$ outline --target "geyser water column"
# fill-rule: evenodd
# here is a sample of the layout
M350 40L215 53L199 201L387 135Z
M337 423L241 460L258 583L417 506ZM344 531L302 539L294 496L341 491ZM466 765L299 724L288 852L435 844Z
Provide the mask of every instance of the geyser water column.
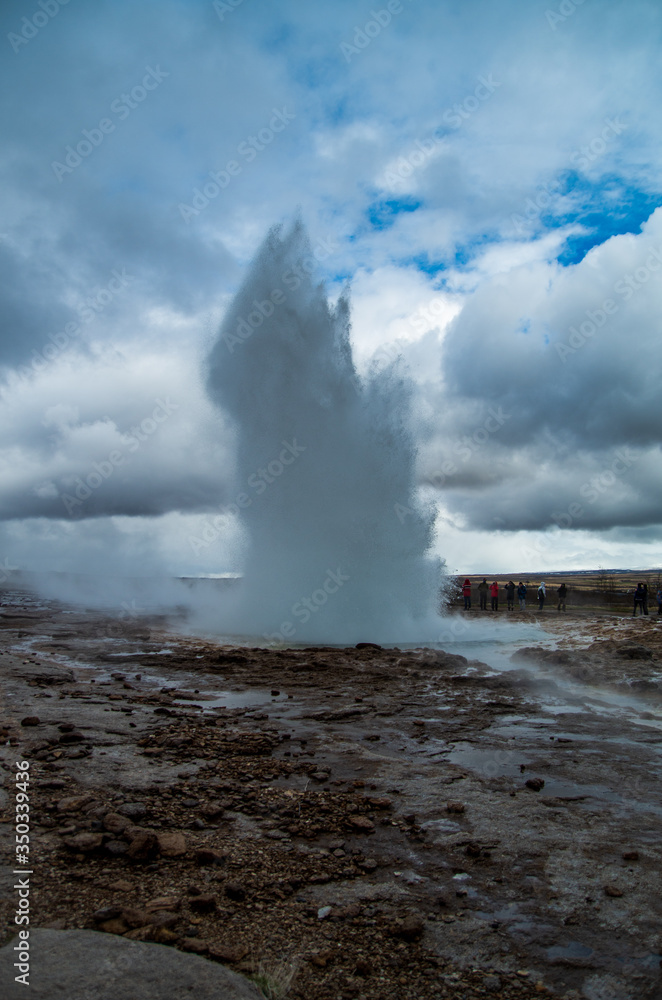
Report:
M285 237L279 227L270 231L223 322L209 359L208 391L215 402L236 424L238 455L237 505L247 531L248 548L231 620L221 622L233 634L257 635L269 641L351 643L364 639L382 642L418 642L437 636L439 591L442 578L440 561L427 557L435 511L422 508L415 494L414 473L415 448L408 425L411 385L396 365L360 380L354 367L350 339L349 303L344 296L332 310L321 285L314 284L309 274L315 261L303 227L298 222Z

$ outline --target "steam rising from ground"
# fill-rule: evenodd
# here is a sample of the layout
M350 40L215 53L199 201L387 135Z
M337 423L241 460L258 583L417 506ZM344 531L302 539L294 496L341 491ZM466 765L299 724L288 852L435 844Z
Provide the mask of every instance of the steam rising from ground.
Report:
M208 390L213 401L235 422L237 440L237 508L248 537L243 579L229 606L224 604L221 627L234 634L257 634L277 641L353 642L364 639L385 642L416 642L437 638L441 624L437 614L442 576L440 561L425 555L430 546L435 512L422 507L415 494L414 468L415 450L408 423L411 387L396 363L364 380L358 377L351 356L349 303L345 296L331 309L323 289L310 278L312 254L302 227L297 223L286 237L277 228L270 232L224 321L209 360Z

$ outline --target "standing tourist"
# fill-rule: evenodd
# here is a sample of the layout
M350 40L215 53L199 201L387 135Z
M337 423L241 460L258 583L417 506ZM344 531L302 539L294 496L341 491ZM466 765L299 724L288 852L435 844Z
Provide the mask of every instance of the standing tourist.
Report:
M487 610L487 594L489 588L485 577L483 580L478 586L480 610Z
M498 609L498 595L499 589L497 581L495 581L490 585L491 603L491 610L496 612Z
M633 616L636 616L638 606L642 616L643 614L643 602L644 596L643 587L641 583L639 583L634 593L634 597Z
M465 578L462 588L462 590L464 601L464 611L471 609L471 583L469 578Z
M526 597L527 589L524 583L520 580L518 584L517 591L517 595L518 597L520 610L525 611L525 601Z
M507 603L507 610L510 611L514 610L515 583L510 579L508 583L505 587Z
M545 598L546 596L545 583L542 581L537 591L537 595L539 604L539 611L542 611L544 608Z
M566 611L566 599L567 589L565 583L562 583L557 590L558 597L559 599L557 607L557 611Z

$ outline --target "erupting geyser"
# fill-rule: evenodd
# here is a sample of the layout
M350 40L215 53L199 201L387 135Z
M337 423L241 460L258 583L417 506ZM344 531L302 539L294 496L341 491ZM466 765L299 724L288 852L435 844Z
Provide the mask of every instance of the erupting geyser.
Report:
M232 602L231 618L222 624L235 634L257 635L275 642L418 642L436 638L442 571L440 561L426 556L431 540L435 511L423 508L416 496L414 477L415 448L408 425L411 386L395 364L362 380L354 369L350 339L349 303L344 296L332 310L321 285L315 285L308 274L313 257L302 226L297 223L285 238L278 228L270 231L224 321L210 356L208 389L215 403L235 421L237 437L237 505L248 535L243 577Z

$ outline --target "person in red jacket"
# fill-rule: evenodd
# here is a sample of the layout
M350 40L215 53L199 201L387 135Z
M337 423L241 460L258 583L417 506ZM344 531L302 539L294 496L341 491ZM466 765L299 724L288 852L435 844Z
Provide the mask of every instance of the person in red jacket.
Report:
M471 583L469 578L465 578L463 585L462 590L464 601L464 610L469 610L471 607Z
M499 588L498 584L495 580L490 586L491 602L491 610L496 612L498 609L498 598Z

